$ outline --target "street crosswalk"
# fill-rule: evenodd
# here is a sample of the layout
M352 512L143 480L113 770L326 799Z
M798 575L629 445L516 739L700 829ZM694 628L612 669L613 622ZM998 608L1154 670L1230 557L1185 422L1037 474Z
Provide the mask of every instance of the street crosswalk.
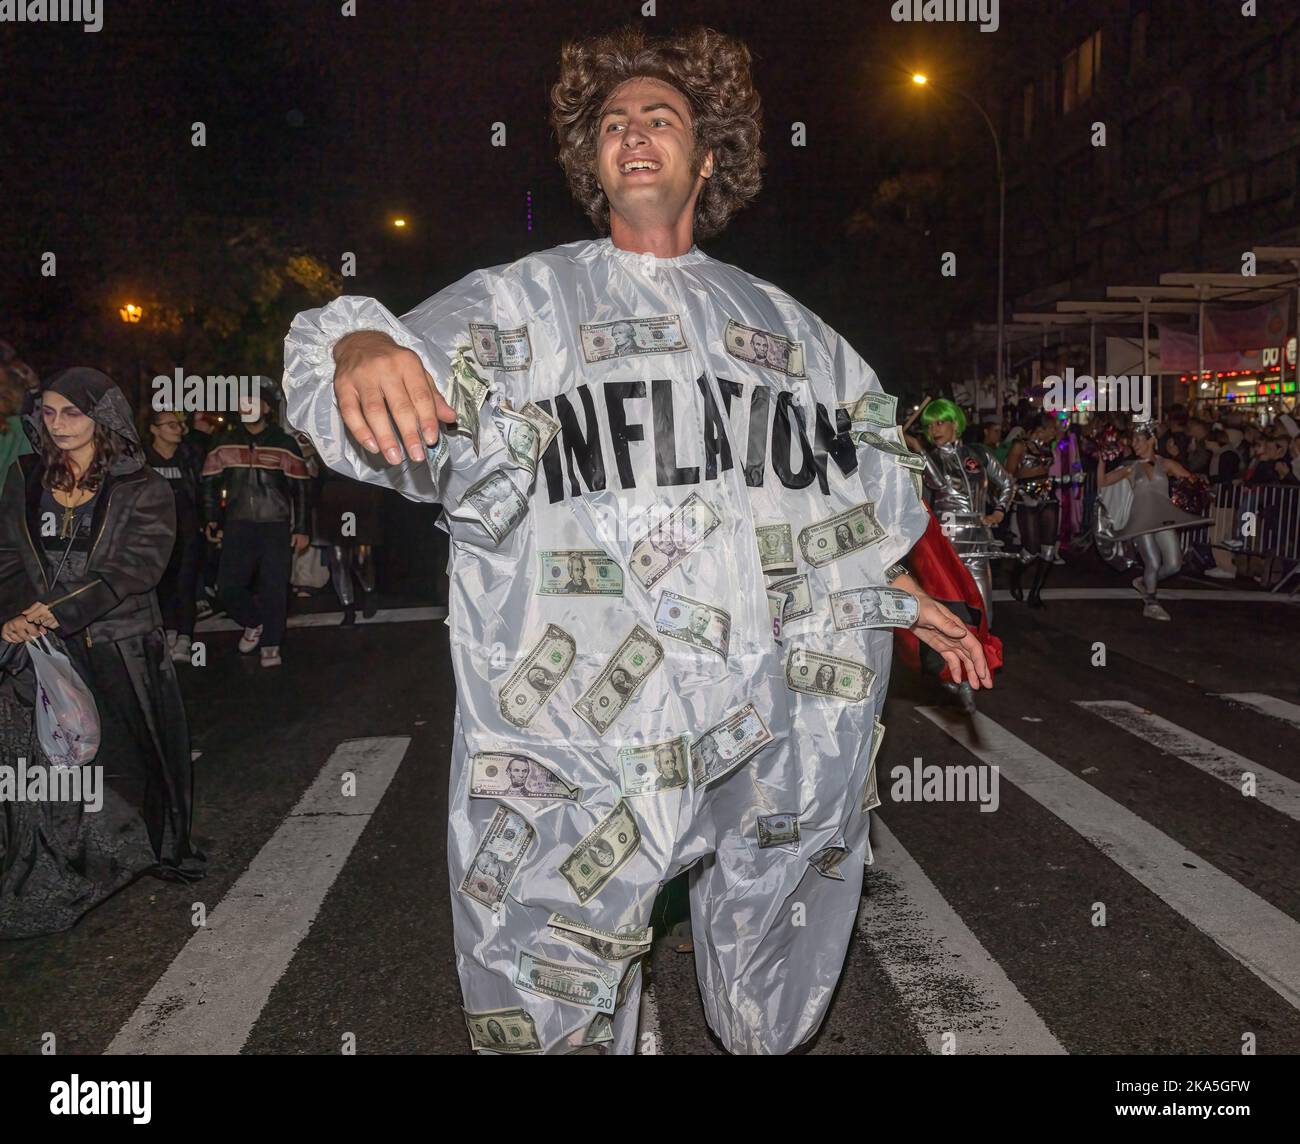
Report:
M1061 701L1017 722L980 713L968 718L953 708L904 708L951 749L950 762L989 766L1022 797L998 814L1033 814L1084 843L1110 877L1140 886L1146 900L1204 939L1220 975L1240 965L1268 988L1292 1020L1300 1004L1300 921L1263 891L1210 859L1151 807L1128 804L1090 779L1077 760L1050 758L1041 737L1044 718L1071 716L1087 737L1090 727L1108 730L1111 755L1131 744L1132 769L1151 759L1216 780L1198 792L1195 813L1213 819L1233 800L1244 801L1256 829L1286 848L1300 809L1299 752L1278 751L1276 742L1300 746L1300 706L1260 691L1207 696L1204 703L1255 712L1276 729L1266 761L1254 741L1219 742L1180 725L1159 711L1118 697ZM408 738L345 741L335 750L306 794L113 1038L108 1053L239 1053L407 753ZM1027 989L1021 961L990 949L989 935L970 900L949 900L942 879L926 867L933 845L910 853L895 828L905 807L893 804L887 772L877 780L883 803L872 830L874 863L868 870L855 935L915 1026L917 1039L929 1052L975 1055L1065 1054L1077 1043L1061 1026L1061 1004L1043 1006L1041 981ZM697 1020L694 999L675 995L689 986L656 981L653 972L643 996L641 1053L673 1053L675 1022ZM881 768L908 763L900 740L891 757L888 737ZM1076 873L1084 895L1097 879L1096 869ZM975 851L961 856L966 866L981 864L985 856ZM341 793L350 774L356 778L356 797ZM1177 799L1164 770L1165 797Z

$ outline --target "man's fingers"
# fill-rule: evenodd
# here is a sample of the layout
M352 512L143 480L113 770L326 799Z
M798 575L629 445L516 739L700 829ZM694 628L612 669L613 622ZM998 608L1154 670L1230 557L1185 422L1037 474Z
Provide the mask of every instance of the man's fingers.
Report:
M358 389L353 385L344 386L340 385L336 391L339 410L345 425L352 436L368 452L377 454L380 450L380 446L369 426L362 408Z
M403 378L415 415L415 437L410 437L403 431L403 439L411 458L419 460L424 458L423 446L433 447L437 443L439 428L438 404L441 400L435 388L431 375L423 368L417 358L404 364Z
M375 451L381 453L390 464L399 463L402 458L401 448L393 431L389 415L390 411L388 403L389 389L384 385L375 381L360 391L359 400L365 433L376 446ZM399 378L394 384L401 394L400 402L409 405ZM393 393L393 400L398 400L397 394Z
M940 653L955 683L961 683L963 679L962 661L955 651L945 651Z
M385 458L391 463L399 463L405 454L416 460L423 460L424 454L421 439L420 417L415 398L423 384L423 371L414 355L409 355L415 364L408 360L402 360L397 369L385 376L382 382L383 397L388 406L388 413L396 427L399 440L396 446L396 457L387 446L384 451Z

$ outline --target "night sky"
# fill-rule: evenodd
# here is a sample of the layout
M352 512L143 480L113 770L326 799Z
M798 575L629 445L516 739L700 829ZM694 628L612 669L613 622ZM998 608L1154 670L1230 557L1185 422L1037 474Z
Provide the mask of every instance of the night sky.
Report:
M400 313L468 271L593 233L569 197L546 118L561 42L636 21L661 32L703 23L740 36L749 44L764 108L765 185L757 201L704 249L787 289L847 336L894 390L917 389L942 331L992 317L993 252L986 225L996 200L989 140L967 111L918 96L907 79L916 62L973 86L992 46L974 25L901 25L890 22L888 3L658 3L658 16L643 19L637 2L358 0L355 18L340 16L341 0L104 1L104 29L92 35L70 25L0 25L0 80L4 85L0 217L3 306L0 333L43 373L76 360L122 352L117 306L132 298L198 298L245 286L229 271L223 245L253 224L288 250L306 250L337 271L342 251L357 252L358 272L344 290L377 296ZM147 369L279 374L279 361L167 361L169 343L140 342ZM878 211L878 187L899 176L930 188L920 208ZM939 254L948 248L963 251L965 272L957 282L938 276ZM58 254L57 278L39 274L44 250ZM507 147L491 147L492 123L506 123ZM207 147L191 146L193 122L206 124ZM791 146L791 124L806 124L807 146ZM403 233L388 224L397 213L411 220Z

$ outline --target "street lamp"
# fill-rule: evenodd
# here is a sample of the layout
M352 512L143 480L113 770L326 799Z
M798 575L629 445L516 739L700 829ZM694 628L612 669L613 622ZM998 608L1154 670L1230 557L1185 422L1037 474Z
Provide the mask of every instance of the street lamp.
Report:
M406 227L407 223L406 219L402 217L393 218L393 226L398 229L402 229Z
M127 323L137 323L141 320L143 313L142 308L132 303L128 303L124 306L119 308L119 314L122 320Z
M958 96L970 104L978 111L988 128L993 139L995 150L999 191L998 283L997 290L997 391L996 414L998 421L1002 422L1004 402L1004 311L1005 251L1005 176L999 135L990 117L980 103L966 93L956 88L934 85L925 73L913 73L912 80L915 86L932 86L939 91Z

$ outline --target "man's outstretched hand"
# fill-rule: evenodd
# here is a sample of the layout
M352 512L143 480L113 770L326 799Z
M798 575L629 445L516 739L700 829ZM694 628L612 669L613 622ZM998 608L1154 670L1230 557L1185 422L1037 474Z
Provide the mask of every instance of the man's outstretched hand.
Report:
M972 689L992 688L993 680L982 646L970 629L947 608L921 591L908 588L917 598L919 609L918 618L911 630L916 637L941 655L955 682L968 681Z
M334 347L336 397L343 420L355 439L370 453L381 453L391 465L403 461L402 444L412 460L424 460L424 446L433 447L438 441L441 423L455 423L455 413L439 393L416 353L398 345L386 332L365 330L346 335ZM401 440L393 435L394 423Z

